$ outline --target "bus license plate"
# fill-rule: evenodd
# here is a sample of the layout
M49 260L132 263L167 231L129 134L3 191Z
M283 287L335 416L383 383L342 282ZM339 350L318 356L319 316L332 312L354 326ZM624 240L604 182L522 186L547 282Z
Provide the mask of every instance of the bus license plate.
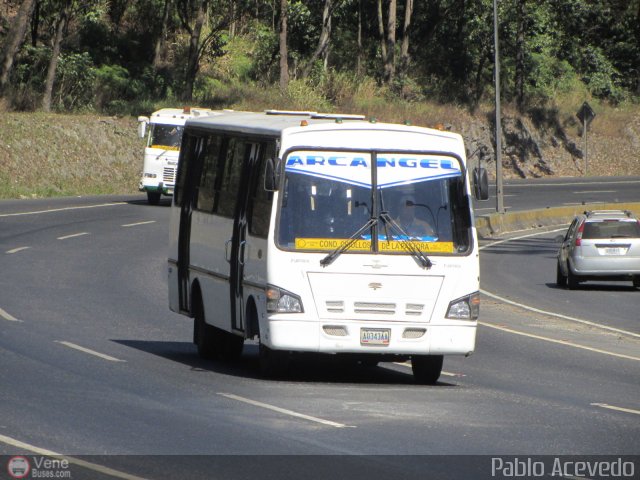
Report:
M361 328L360 335L360 339L361 345L389 345L390 339L390 329L377 329Z

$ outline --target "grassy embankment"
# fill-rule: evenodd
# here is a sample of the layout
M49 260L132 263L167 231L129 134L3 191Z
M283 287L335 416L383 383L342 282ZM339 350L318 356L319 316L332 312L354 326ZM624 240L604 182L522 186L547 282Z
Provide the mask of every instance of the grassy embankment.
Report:
M137 137L136 120L132 117L108 117L97 115L81 115L5 112L0 123L0 198L28 198L54 196L105 194L127 194L136 192L142 165L143 141ZM413 125L431 126L441 123L463 134L467 140L479 131L483 131L486 139L492 128L491 108L480 109L473 115L463 108L429 103L391 103L371 92L355 92L347 98L338 98L339 107L331 107L325 100L304 95L302 91L300 100L291 97L276 102L258 94L244 96L242 101L228 102L231 109L260 111L266 108L330 110L374 116L381 121L402 122L409 119ZM589 129L589 176L640 175L640 108L633 106L619 109L598 105L597 116ZM584 160L570 156L556 144L553 133L539 131L544 158L551 164L555 175L564 176L583 175ZM571 104L556 114L557 124L561 126L565 135L581 148L580 126L575 117L575 107ZM506 164L505 177L513 176ZM505 117L511 114L504 110ZM490 170L496 167L489 163Z

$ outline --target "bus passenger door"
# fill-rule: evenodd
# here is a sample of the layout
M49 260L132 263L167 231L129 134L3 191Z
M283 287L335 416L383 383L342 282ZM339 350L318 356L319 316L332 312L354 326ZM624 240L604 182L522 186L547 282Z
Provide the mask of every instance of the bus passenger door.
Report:
M174 201L180 210L179 221L178 254L179 307L182 312L190 312L190 291L189 279L190 257L191 220L197 193L197 187L202 167L201 153L204 142L203 137L188 136L185 140L183 147L184 153L179 166L178 182L174 197Z
M260 143L246 143L246 148L238 194L232 240L230 270L230 293L232 326L234 330L244 331L244 304L243 289L244 267L245 262L248 219L247 218L247 208L250 196L250 186L254 184L253 177L259 173L255 167L263 149Z

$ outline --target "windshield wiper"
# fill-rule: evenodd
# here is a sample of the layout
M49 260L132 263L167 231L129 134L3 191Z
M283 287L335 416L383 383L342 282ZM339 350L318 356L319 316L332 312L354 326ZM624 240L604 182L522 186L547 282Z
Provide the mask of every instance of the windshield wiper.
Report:
M387 212L381 212L379 217L385 225L385 231L387 226L391 227L392 232L398 234L400 238L398 240L405 250L406 250L414 257L421 267L427 269L431 268L432 263L422 250L415 246L411 240L409 235L389 216ZM387 240L389 240L389 236L387 233Z
M422 268L428 269L432 267L432 263L428 257L408 239L409 236L386 212L381 212L378 218L382 220L385 226L385 232L388 225L392 231L402 237L408 237L405 239L400 237L399 241L403 248L413 256ZM372 217L357 231L349 237L349 241L337 248L330 253L319 262L322 267L330 265L335 259L345 251L348 250L351 245L357 241L360 234L374 225L379 219Z
M345 251L354 243L359 239L358 237L365 231L373 226L377 221L376 217L371 217L364 225L353 234L349 237L349 241L345 242L339 247L334 250L326 256L320 261L320 265L323 267L330 265L335 259Z

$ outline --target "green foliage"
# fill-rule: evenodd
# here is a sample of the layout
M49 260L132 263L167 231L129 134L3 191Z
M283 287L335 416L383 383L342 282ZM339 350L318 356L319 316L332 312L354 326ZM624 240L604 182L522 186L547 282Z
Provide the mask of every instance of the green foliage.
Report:
M56 83L55 108L64 111L70 111L82 109L88 109L93 106L94 97L92 88L96 77L96 70L88 53L70 53L61 55L58 66L57 71Z
M521 85L524 90L524 101L530 105L552 104L559 95L589 96L612 104L637 100L640 89L640 29L638 0L514 0L498 2L502 90L505 103L521 101ZM170 103L183 94L187 77L187 61L198 2L157 0L97 0L90 2L74 1L71 16L62 46L53 94L53 108L60 110L96 109L107 113L133 111L143 104ZM375 93L385 100L394 99L417 103L426 100L463 105L473 109L493 98L493 0L423 0L414 3L409 46L410 62L405 72L400 69L400 48L405 2L398 1L396 43L397 72L394 82ZM288 56L292 86L278 101L326 106L328 102L355 103L356 67L360 60L360 77L383 85L380 35L378 31L377 0L334 0L328 61L315 61L306 80L301 78L316 47L322 30L323 1L290 0L288 11ZM248 92L238 84L274 87L279 79L279 3L272 0L210 0L199 44L198 65L193 94L198 101L218 105L240 101L237 97ZM35 109L39 107L61 2L42 0L14 65L6 100L13 109Z

